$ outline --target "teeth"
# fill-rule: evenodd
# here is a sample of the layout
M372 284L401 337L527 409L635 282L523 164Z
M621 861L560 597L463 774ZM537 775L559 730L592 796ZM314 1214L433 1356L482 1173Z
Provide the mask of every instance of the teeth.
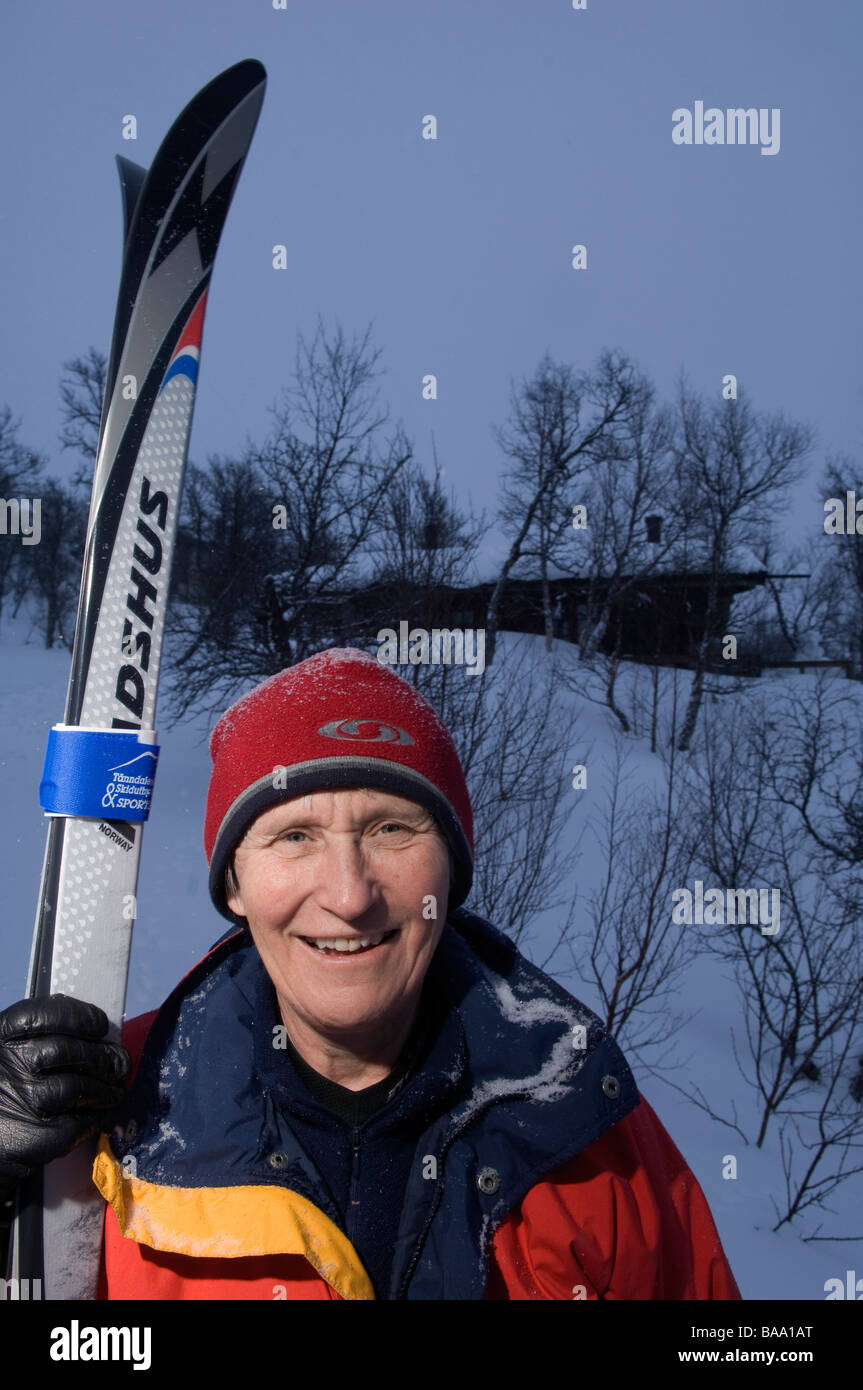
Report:
M334 949L343 952L353 953L365 947L380 945L386 932L379 935L363 938L314 940L310 942L321 951Z

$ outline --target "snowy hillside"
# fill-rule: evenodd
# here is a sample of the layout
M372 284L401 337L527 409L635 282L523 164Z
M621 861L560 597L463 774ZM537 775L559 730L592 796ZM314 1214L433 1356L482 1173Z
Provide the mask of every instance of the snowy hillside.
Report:
M781 1200L784 1181L775 1125L761 1151L681 1094L698 1086L715 1114L733 1117L748 1137L757 1131L758 1100L742 1080L732 1048L731 1030L745 1053L745 1039L738 996L729 968L711 954L699 954L689 968L674 1009L693 1018L669 1043L662 1060L667 1081L647 1070L638 1054L624 1048L639 1085L695 1172L705 1192L744 1298L823 1300L825 1281L855 1268L863 1276L863 1243L803 1242L795 1225L771 1232L776 1219L770 1194ZM144 837L127 1009L129 1015L154 1007L227 926L209 904L202 839L203 811L209 768L206 722L202 720L159 731L162 751L153 809ZM61 718L69 663L66 653L43 651L25 623L4 621L0 635L0 826L0 872L3 884L1 1007L23 995L44 839L44 822L37 804L37 790L47 729ZM601 880L602 861L592 834L606 796L616 737L611 716L602 706L571 695L575 735L563 751L568 768L586 760L590 771L587 790L572 793L572 814L566 822L580 902L586 902ZM863 1228L863 1179L858 1175L847 1180L830 1198L831 1218L817 1213L800 1222L799 1231L813 1231L819 1219L830 1220L832 1230L854 1235ZM626 739L632 788L657 784L658 764L647 737L632 734ZM547 968L592 1008L601 1008L575 961L558 950ZM541 965L556 946L559 923L541 918L521 946ZM723 1178L728 1156L737 1158L737 1177ZM536 638L536 660L543 660L543 642ZM637 674L624 671L621 686ZM755 682L762 695L767 682ZM784 680L809 680L796 674ZM736 700L750 699L746 690Z

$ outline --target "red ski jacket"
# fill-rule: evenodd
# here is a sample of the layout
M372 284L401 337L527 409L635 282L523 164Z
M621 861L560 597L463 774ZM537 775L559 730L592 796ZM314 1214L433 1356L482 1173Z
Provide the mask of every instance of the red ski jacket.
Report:
M598 1034L577 1064L558 1047L552 1066L548 1039L560 1035L565 999L566 1023L594 1016L515 952L495 930L463 910L446 948L473 972L463 953L468 944L497 990L499 1013L492 1052L496 1068L522 1075L483 1080L482 1102L446 1131L446 1143L425 1134L417 1153L439 1154L443 1180L426 1213L422 1203L433 1184L409 1183L402 1229L408 1232L400 1297L529 1300L737 1300L741 1298L703 1192L651 1106L638 1092L614 1041ZM123 1040L136 1059L149 1033L147 1068L159 1081L158 1100L102 1140L93 1175L107 1203L101 1296L110 1300L374 1299L372 1283L348 1237L309 1194L309 1185L255 1166L239 1135L248 1102L229 1099L231 1084L219 1085L214 1037L225 1038L232 1023L219 987L238 949L249 949L239 932L217 947L176 990L162 1010L128 1023ZM488 1021L488 990L479 1005L468 990L459 1002L474 1069L485 1078L480 1019ZM194 1123L184 1130L185 1101L194 1087L207 1087L207 1111L195 1095ZM500 1062L530 1044L545 1061ZM501 941L513 950L504 978L499 974ZM171 1071L182 1077L173 1109L168 1100ZM205 1137L214 1111L219 1113L214 1146ZM236 1059L242 1034L237 1032L225 1054ZM232 1064L237 1077L249 1075L241 1058ZM519 1106L500 1104L515 1093ZM509 1027L511 1047L500 1047Z

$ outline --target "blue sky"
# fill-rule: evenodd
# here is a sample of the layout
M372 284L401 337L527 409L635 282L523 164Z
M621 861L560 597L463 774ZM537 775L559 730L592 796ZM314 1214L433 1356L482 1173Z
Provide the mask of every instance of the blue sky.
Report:
M148 163L177 111L209 78L241 57L260 57L269 71L269 87L258 132L234 202L213 277L191 456L239 449L247 435L260 436L292 363L298 330L311 335L317 316L359 332L372 320L386 373L381 390L427 461L434 436L439 459L459 491L492 509L501 459L489 426L505 417L510 380L532 372L543 352L585 366L607 345L630 352L668 394L683 367L696 387L719 391L722 374L733 371L761 409L781 409L816 426L819 443L797 517L804 529L821 530L821 508L808 500L826 451L860 452L859 76L863 7L850 0L590 0L584 12L564 0L288 0L284 11L267 0L150 0L144 5L91 0L76 6L51 2L5 8L0 23L0 141L4 195L0 219L4 271L1 399L22 417L22 435L68 470L73 460L59 454L57 381L63 360L109 340L119 268L122 217L113 154ZM781 151L764 157L758 147L680 147L671 142L672 111L695 103L781 109ZM422 401L420 382L426 371L438 374L439 400ZM587 244L588 270L570 269L570 246ZM122 117L137 116L138 140L121 139ZM275 243L288 247L288 270L271 268ZM420 138L426 114L438 117L438 140Z

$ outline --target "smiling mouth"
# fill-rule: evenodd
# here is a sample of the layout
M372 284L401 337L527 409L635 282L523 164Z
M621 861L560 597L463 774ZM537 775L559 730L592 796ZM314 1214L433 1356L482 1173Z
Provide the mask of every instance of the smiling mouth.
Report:
M397 934L398 928L387 932L370 934L368 936L352 938L299 938L318 956L345 960L377 950L391 940Z

